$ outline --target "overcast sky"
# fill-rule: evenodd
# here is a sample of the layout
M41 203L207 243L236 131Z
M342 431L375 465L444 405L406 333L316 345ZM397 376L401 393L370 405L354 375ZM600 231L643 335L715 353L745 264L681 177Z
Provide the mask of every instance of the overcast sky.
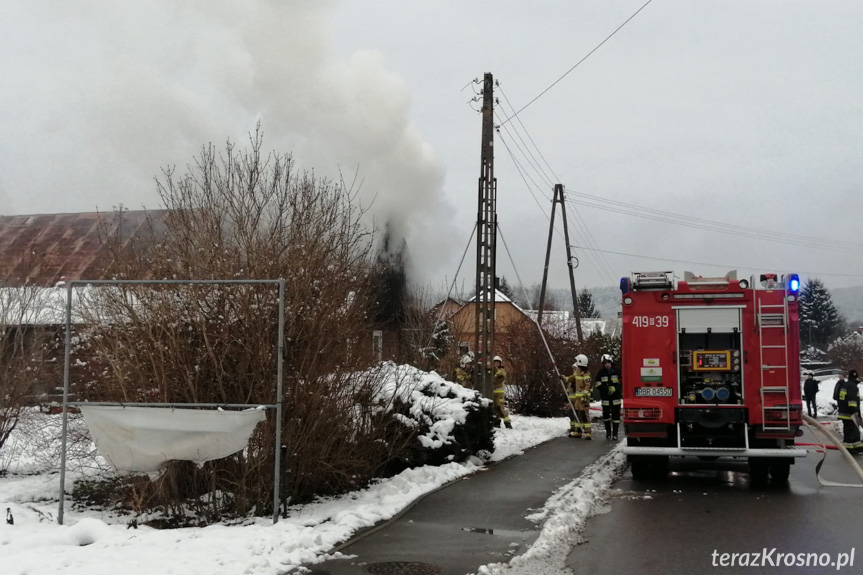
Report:
M204 143L244 142L259 119L265 132L265 148L293 153L300 165L321 175L360 174L363 201L372 204L377 224L388 221L407 239L421 282L452 280L466 247L468 252L458 280L471 288L475 247L467 244L476 216L481 122L474 97L484 73L495 74L499 134L495 143L499 224L510 253L499 243L498 272L512 283L539 284L545 255L553 182L566 186L571 239L579 261L575 282L580 286L614 285L631 271L664 270L719 276L736 267L742 276L765 270L819 275L830 288L863 284L863 244L859 223L863 198L863 3L857 1L654 0L577 67L572 68L645 4L645 0L531 2L510 0L314 1L141 0L134 2L39 0L0 3L0 213L9 215L160 207L152 180L165 165L186 166ZM568 286L559 218L550 268L552 285ZM512 120L505 119L537 97Z

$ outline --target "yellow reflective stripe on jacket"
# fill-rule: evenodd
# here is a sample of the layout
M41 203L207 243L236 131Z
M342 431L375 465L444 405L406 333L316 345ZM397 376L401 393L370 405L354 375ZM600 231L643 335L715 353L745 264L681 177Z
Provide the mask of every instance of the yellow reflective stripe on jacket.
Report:
M492 391L496 394L501 394L505 393L505 389L503 388L496 388Z

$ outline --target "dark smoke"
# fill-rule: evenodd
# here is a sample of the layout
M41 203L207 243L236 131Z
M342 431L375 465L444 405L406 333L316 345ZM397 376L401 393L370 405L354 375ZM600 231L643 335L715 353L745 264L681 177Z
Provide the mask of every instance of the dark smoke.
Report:
M375 284L377 293L374 315L375 322L380 325L387 326L399 325L406 320L407 289L407 278L406 269L408 261L407 241L403 238L396 240L391 232L391 226L387 224L375 265Z

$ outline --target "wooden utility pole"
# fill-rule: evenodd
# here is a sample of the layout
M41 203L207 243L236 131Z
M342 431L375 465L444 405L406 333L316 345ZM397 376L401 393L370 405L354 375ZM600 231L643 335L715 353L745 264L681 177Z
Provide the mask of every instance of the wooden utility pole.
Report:
M555 184L553 198L548 241L540 297L537 321L541 325L547 283L547 279L554 227L555 209L558 202L560 203L564 230L564 238L566 246L566 253L572 300L578 340L583 340L580 312L574 279L574 268L568 229L564 198L564 189L562 184Z
M493 166L493 135L494 131L493 114L493 78L491 73L485 73L483 85L481 160L481 171L478 183L477 240L475 315L475 351L476 387L484 397L492 398L493 394L492 376L490 372L494 350L496 251L497 221L496 208L496 183Z

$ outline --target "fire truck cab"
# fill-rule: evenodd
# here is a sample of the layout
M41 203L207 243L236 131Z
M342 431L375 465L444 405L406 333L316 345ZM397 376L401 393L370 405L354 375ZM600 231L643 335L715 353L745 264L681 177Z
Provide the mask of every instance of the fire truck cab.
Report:
M678 280L672 272L640 272L621 279L623 331L622 338L623 421L627 437L625 451L635 480L664 476L668 473L669 457L695 456L707 461L725 457L748 459L752 483L787 481L794 458L806 456L805 450L794 447L795 437L801 433L802 413L799 362L798 293L800 282L798 275L769 273L738 280L736 271L721 277L701 277L685 271L683 280Z

